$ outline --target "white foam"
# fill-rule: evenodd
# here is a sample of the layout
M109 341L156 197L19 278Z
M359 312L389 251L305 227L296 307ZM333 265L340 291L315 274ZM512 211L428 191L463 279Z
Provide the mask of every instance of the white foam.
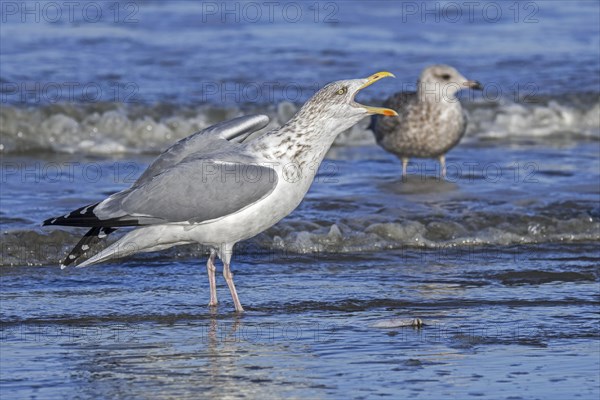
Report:
M6 153L25 151L44 151L68 153L101 154L158 152L174 142L214 123L244 114L241 110L209 107L198 109L182 108L173 113L173 107L108 105L83 106L68 104L49 107L25 108L6 106L0 109L1 142L0 151ZM545 103L522 104L506 101L495 103L480 101L467 104L466 109L469 121L466 140L494 139L498 140L525 137L543 139L547 137L558 137L564 140L576 140L584 138L600 139L600 102L589 95L576 101L549 98ZM339 146L374 144L374 138L368 127L370 120L366 118L339 136L334 145ZM272 120L271 127L285 123L299 107L291 103L279 103L277 110L265 107L245 113L257 112L270 114Z
M526 137L535 137L540 138L554 136L561 137L565 139L579 137L600 138L600 103L597 101L588 108L578 108L552 100L545 104L528 104L506 103L490 108L483 105L475 105L468 110L469 123L467 136L487 139L491 138L496 139Z

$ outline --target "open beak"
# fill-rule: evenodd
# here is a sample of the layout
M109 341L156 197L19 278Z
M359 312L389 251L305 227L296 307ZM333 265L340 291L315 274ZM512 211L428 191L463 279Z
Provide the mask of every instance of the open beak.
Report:
M386 71L382 71L372 75L367 78L365 83L356 91L355 95L361 90L386 77L396 77L391 73ZM393 110L388 108L378 107L373 107L355 103L367 110L368 114L381 114L387 116L398 116L397 112Z
M465 82L462 84L466 87L476 90L483 90L483 85L478 81L473 80L469 80Z

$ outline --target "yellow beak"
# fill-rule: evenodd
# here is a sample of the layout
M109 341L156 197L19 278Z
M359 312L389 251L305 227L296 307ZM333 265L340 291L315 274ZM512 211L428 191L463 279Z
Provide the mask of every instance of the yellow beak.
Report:
M368 77L366 82L358 89L359 91L386 77L396 77L391 73L386 71L382 71L372 75ZM397 112L393 110L388 108L378 107L373 107L360 104L360 106L364 107L370 114L381 114L387 116L398 116Z

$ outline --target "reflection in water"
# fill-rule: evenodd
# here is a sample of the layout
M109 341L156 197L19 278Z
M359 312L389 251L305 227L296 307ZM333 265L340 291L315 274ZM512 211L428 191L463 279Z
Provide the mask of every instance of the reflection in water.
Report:
M261 359L255 347L241 336L242 317L236 315L230 319L222 319L213 311L202 320L167 325L143 324L135 327L136 332L122 343L116 336L94 344L62 344L63 363L74 365L71 376L78 391L95 398L145 397L176 396L180 398L193 398L199 396L213 398L226 398L243 396L267 398L276 394L276 388L268 389L260 383L273 381L268 375L269 369L252 363Z
M434 176L424 175L410 175L403 177L399 177L395 180L381 183L378 188L384 192L393 193L399 195L436 195L451 192L458 191L459 187L457 184L446 179L441 179Z
M182 321L171 324L142 323L129 326L133 333L119 332L120 337L107 335L103 340L93 342L57 343L62 365L71 365L69 371L73 387L83 394L96 398L142 397L146 396L159 397L196 398L199 394L208 398L231 398L245 396L252 398L283 398L288 390L309 393L322 385L314 382L311 376L315 371L304 370L306 361L313 363L315 355L309 355L314 345L329 343L331 338L331 324L320 324L314 321L302 322L285 317L285 322L250 317L251 322L246 324L247 315L225 317L212 310L193 321ZM289 368L294 365L291 375Z

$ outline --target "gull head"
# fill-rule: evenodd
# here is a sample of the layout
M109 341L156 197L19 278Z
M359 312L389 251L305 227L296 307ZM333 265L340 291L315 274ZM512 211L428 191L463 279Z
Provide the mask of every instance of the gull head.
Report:
M344 80L332 82L321 89L303 106L299 114L309 117L311 121L325 124L325 127L340 132L350 127L366 116L375 114L379 114L387 116L397 116L396 111L388 108L368 106L359 103L355 101L355 97L361 90L386 77L395 77L389 72L381 71L366 78L360 79Z
M474 80L470 80L466 78L454 68L447 65L440 64L430 66L424 69L421 74L419 80L419 88L422 93L437 93L441 92L444 95L453 96L461 90L469 88L476 90L483 90L483 85L479 82Z

